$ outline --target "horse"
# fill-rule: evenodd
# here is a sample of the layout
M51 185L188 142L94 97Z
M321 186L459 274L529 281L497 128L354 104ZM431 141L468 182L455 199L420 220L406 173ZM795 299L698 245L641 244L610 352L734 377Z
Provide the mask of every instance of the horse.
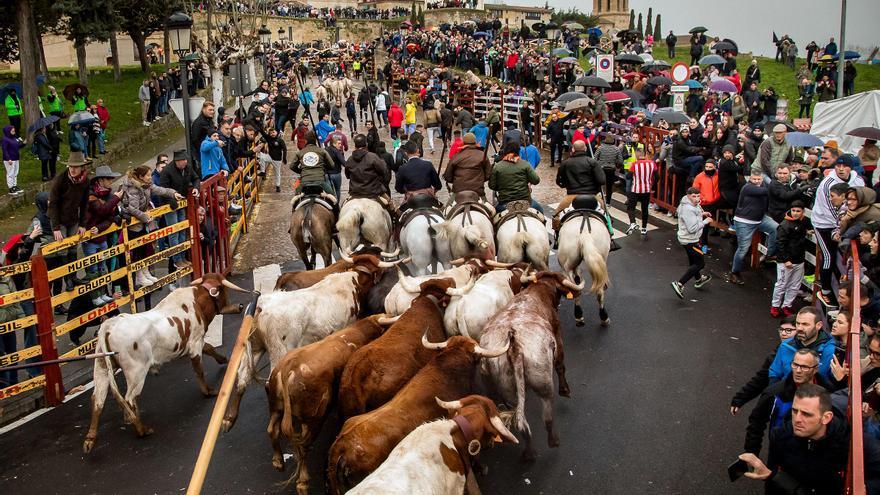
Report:
M433 197L428 196L425 200L417 196L410 200L412 209L406 212L401 219L400 242L401 249L411 257L415 276L427 274L429 270L437 274L435 263L439 263L444 269L450 268L451 254L448 240L438 235L435 227L443 222L443 216L439 209L433 206Z
M398 253L385 253L390 247L392 231L392 221L389 213L378 200L363 198L351 198L342 205L337 224L338 237L340 249L344 254L352 253L359 244L378 246L382 249L382 256L391 257Z
M498 261L506 263L528 262L538 271L545 271L549 269L550 242L546 225L542 215L535 211L508 204L507 211L499 213L500 219L496 220L496 237L498 249Z
M464 200L458 197L463 193L458 193L456 197L456 202L448 206L444 213L447 220L434 228L438 239L444 240L448 243L451 257L455 259L472 257L476 255L485 259L493 259L495 255L494 229L492 223L495 211L491 205L475 200Z
M579 270L580 264L584 262L591 278L590 294L596 294L599 307L599 313L602 326L608 326L611 320L605 307L605 291L609 282L607 259L610 249L611 238L605 221L594 209L576 209L563 216L559 231L557 259L564 274L576 284L580 281ZM584 320L580 297L575 299L574 313L577 326L584 326Z
M298 194L291 201L292 212L289 231L290 237L304 263L307 270L314 270L317 254L322 257L325 266L330 266L332 262L333 226L334 220L333 205L336 201L332 195L322 192L318 194L310 193Z

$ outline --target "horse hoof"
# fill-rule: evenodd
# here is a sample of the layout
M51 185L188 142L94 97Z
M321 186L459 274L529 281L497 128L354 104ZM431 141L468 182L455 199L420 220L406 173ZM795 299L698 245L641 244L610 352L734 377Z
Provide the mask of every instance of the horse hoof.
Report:
M585 320L582 318L577 318L575 321L577 327L581 327L585 325Z
M607 327L610 325L611 321L610 317L606 319L601 321L600 325L603 327Z
M235 423L235 419L230 417L225 417L221 424L223 431L228 433L232 428Z
M520 457L520 462L527 463L533 463L536 459L536 455L534 450L530 447L523 451Z

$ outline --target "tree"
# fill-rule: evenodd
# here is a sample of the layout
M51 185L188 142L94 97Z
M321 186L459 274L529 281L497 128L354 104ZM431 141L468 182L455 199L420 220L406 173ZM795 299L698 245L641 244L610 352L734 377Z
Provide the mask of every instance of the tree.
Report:
M631 9L630 15L630 19L628 29L631 30L635 29L635 14L634 9Z
M661 22L661 15L657 13L654 29L653 36L654 34L655 44L659 39L660 41L662 35Z
M643 29L643 20L642 15L643 14L639 13L638 18L636 30L640 33L644 32Z
M415 1L413 1L411 5L410 21L414 26L418 21L416 5Z
M648 10L646 25L644 33L645 37L646 37L653 34L652 12L652 8L649 7L649 12Z
M59 34L63 34L69 40L73 42L76 52L78 67L79 82L84 85L88 85L88 74L86 64L86 53L85 48L88 43L108 41L116 24L116 19L114 15L113 0L92 0L85 2L78 0L56 0L51 7L61 16L61 20L56 29Z
M418 22L420 26L424 27L425 25L425 15L422 8L421 4L419 4L418 9Z
M571 21L582 24L586 28L594 27L598 25L598 17L584 14L581 11L571 8L566 11L556 11L551 16L551 21L559 25L561 25L566 22Z
M19 95L22 102L25 127L37 121L40 117L37 99L37 86L36 82L38 59L38 55L35 51L33 42L19 43L18 51L21 71L23 95ZM16 0L14 10L18 36L18 40L31 40L33 35L31 31L33 25L32 18L33 14L30 0Z
M181 0L152 0L148 2L141 0L114 0L120 20L120 27L129 34L138 51L142 73L150 72L150 65L146 53L146 39L153 33L164 29L167 18L176 11L184 9Z

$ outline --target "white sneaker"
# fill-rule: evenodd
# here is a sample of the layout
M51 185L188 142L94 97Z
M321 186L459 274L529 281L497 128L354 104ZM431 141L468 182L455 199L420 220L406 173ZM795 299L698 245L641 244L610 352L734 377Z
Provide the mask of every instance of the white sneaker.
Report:
M143 120L143 126L148 127L150 126L150 122L149 122L145 120L144 122Z
M102 302L101 306L102 305L105 305L115 300L114 299L112 296L108 295L104 295L100 298Z
M145 273L146 269L143 269L136 272L134 284L138 287L145 287L153 284L151 281L145 277L144 273Z
M160 280L149 272L149 269L145 269L145 278L150 281L149 282L150 284L154 284Z
M648 231L647 228L642 228L640 232L642 236L647 236Z

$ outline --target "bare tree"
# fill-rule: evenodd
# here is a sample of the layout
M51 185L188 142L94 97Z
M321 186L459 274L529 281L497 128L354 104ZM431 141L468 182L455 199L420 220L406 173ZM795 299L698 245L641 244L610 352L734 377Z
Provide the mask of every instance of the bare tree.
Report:
M25 127L37 121L40 117L37 97L37 86L36 82L38 59L39 54L35 50L34 42L24 42L19 44L19 56L23 90L22 101ZM30 0L16 0L16 19L19 40L32 40L33 34L32 9Z

